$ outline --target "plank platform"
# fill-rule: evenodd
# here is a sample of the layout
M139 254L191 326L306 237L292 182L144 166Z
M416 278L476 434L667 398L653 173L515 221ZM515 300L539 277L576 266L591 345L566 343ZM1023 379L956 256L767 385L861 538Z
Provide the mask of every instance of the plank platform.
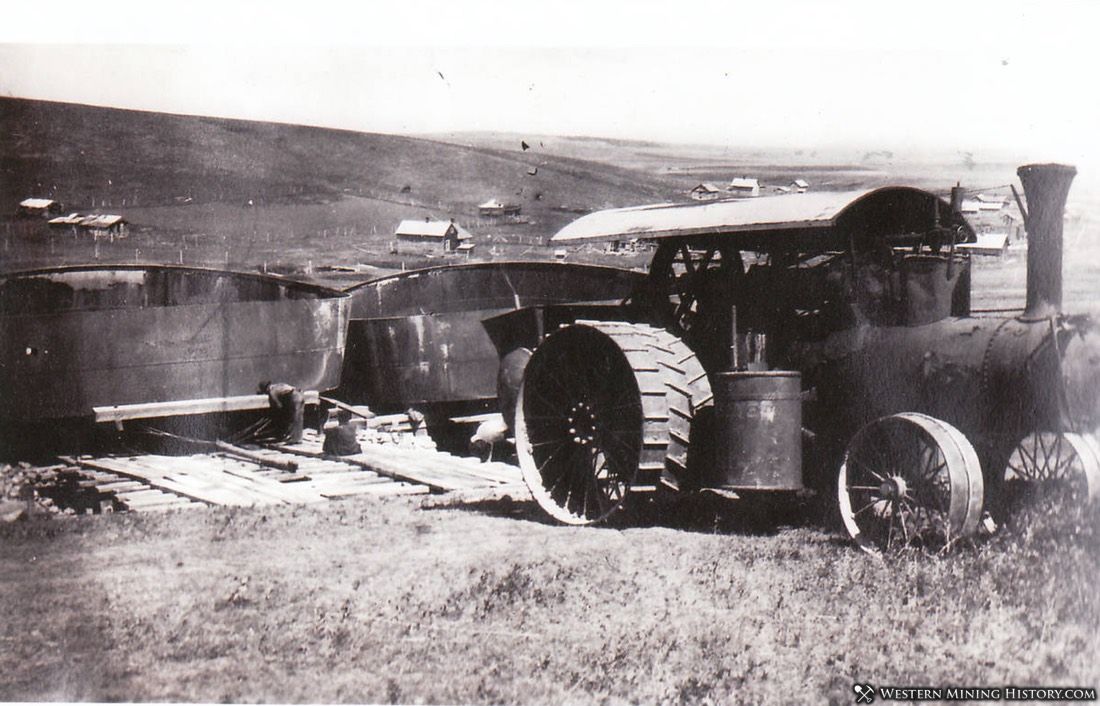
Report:
M357 466L396 480L425 485L435 492L444 492L488 488L499 485L515 485L524 483L518 467L498 462L482 463L476 459L460 457L415 443L413 438L408 444L370 443L372 437L368 431L361 431L359 435L361 454L329 458L322 453L322 437L308 432L300 443L292 445L268 445L268 449L315 459L326 458Z
M299 445L239 445L250 452L252 459L216 452L184 456L144 455L64 458L100 496L114 501L116 508L142 512L188 509L208 505L249 507L284 504L313 504L358 495L384 496L435 493L495 492L513 490L523 485L519 468L502 463L484 463L435 450L426 440L405 434L400 443L376 443L370 429L360 430L362 453L344 457L326 456L322 451L322 437L310 431ZM294 470L274 469L269 462L276 462Z

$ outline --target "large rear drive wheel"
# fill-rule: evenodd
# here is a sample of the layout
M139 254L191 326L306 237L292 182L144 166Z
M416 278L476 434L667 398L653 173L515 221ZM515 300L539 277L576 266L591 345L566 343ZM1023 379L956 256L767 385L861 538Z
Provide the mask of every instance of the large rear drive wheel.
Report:
M975 532L981 518L983 499L983 478L977 454L965 436L950 424L923 414L903 413L881 418L864 426L850 441L840 472L838 492L841 515L847 532L866 552L880 554L913 544L937 550Z
M692 419L700 409L712 405L709 383L701 366L685 345L669 333L648 326L614 322L581 321L553 333L537 348L526 367L516 406L516 434L517 452L524 479L540 506L554 518L573 525L600 522L621 510L628 497L654 493L661 484L674 488L687 481L690 472L689 450Z

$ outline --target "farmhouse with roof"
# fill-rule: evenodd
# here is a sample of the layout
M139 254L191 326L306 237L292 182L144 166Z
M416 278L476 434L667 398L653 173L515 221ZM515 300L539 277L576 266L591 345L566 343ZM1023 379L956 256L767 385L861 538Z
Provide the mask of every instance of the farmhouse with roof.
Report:
M504 203L499 200L494 198L487 201L478 206L479 211L479 215L491 217L496 216L506 216L519 215L522 207L518 204Z
M397 241L402 242L426 244L441 244L445 252L456 251L461 242L472 238L470 233L453 221L434 221L429 218L423 220L417 220L409 219L401 221L394 234Z
M976 197L978 208L983 211L999 211L1004 207L1006 200L1003 196L989 195L980 192Z
M62 210L62 204L56 200L41 198L27 198L20 202L17 211L17 215L24 217L46 217L60 214Z
M714 200L720 197L723 193L722 189L710 182L706 182L696 185L689 193L690 197L695 200L700 201Z
M731 180L727 190L730 194L740 197L756 197L760 195L760 187L757 178L742 177L738 177Z
M76 213L72 213L67 216L59 216L51 219L47 222L51 227L62 228L83 229L90 232L95 236L125 237L128 223L124 217L115 214L83 215Z

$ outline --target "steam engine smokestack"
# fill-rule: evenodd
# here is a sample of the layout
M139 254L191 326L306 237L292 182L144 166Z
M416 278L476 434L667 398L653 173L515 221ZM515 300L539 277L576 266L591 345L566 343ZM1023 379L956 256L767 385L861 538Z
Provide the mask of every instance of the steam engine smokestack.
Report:
M1022 320L1039 320L1060 312L1062 301L1063 224L1065 203L1071 183L1077 172L1074 166L1057 164L1034 164L1019 167L1017 172L1024 189L1028 212L1024 217L1028 239L1026 308Z

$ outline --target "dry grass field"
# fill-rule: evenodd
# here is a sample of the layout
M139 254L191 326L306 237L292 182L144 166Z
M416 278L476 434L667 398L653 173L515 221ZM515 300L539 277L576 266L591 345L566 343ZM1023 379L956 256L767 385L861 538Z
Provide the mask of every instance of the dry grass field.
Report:
M32 700L437 703L850 703L853 680L882 685L964 685L1047 684L1095 686L1100 680L1100 595L1094 590L1100 559L1097 519L1006 534L944 557L913 554L884 563L870 559L792 512L787 525L755 524L733 520L641 528L568 528L546 524L531 504L500 500L469 504L397 500L351 500L311 508L209 509L154 516L113 515L32 521L0 528L0 596L6 616L0 627L0 700Z

